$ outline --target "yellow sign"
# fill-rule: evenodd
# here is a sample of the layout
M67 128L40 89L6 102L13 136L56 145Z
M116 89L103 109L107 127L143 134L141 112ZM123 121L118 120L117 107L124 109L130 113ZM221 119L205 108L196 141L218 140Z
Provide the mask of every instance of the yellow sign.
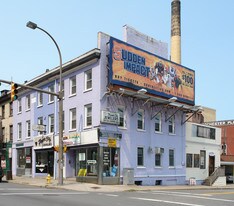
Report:
M117 144L117 143L116 139L112 138L108 138L108 147L116 148Z
M78 173L78 176L86 176L87 172L87 169L80 169Z

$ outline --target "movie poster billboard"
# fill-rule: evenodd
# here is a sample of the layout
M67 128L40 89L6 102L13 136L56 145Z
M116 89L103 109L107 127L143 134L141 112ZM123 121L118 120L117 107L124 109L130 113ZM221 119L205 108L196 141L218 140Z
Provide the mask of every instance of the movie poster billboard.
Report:
M189 104L194 105L195 95L195 71L187 68L183 66L177 64L158 56L135 47L119 40L111 37L110 40L110 53L109 64L110 68L109 77L109 82L114 85L118 85L130 88L136 90L144 88L150 94L166 98L177 97L178 101Z

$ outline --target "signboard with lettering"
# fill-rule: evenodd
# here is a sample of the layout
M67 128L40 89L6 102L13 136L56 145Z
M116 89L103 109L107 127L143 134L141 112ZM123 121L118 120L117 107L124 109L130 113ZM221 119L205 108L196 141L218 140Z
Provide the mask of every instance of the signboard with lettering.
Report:
M101 122L103 123L114 124L118 125L120 121L120 118L119 113L115 112L103 111L101 113Z
M41 135L34 138L34 149L47 148L49 148L53 146L53 134L48 134L50 135Z
M163 58L121 41L110 37L110 51L109 64L110 68L109 77L109 83L126 87L131 89L138 90L144 88L150 94L166 98L177 97L178 101L193 105L195 100L195 71L187 68L183 66L172 62Z
M117 143L116 139L112 138L108 138L108 147L116 148L117 144Z
M221 121L207 122L205 123L206 125L215 126L232 125L234 125L234 120L225 120Z

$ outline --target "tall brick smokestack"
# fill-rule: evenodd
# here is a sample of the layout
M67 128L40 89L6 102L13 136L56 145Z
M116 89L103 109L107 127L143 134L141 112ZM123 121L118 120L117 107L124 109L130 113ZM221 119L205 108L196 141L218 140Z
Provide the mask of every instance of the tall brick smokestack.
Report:
M171 61L181 64L181 19L180 12L181 8L180 4L180 0L172 0L171 5Z

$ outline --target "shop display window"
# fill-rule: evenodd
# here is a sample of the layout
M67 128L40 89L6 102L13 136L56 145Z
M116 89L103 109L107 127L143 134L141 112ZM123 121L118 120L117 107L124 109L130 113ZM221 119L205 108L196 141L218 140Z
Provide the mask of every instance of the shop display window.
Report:
M117 148L103 148L103 176L106 177L115 177L119 176L119 149Z

